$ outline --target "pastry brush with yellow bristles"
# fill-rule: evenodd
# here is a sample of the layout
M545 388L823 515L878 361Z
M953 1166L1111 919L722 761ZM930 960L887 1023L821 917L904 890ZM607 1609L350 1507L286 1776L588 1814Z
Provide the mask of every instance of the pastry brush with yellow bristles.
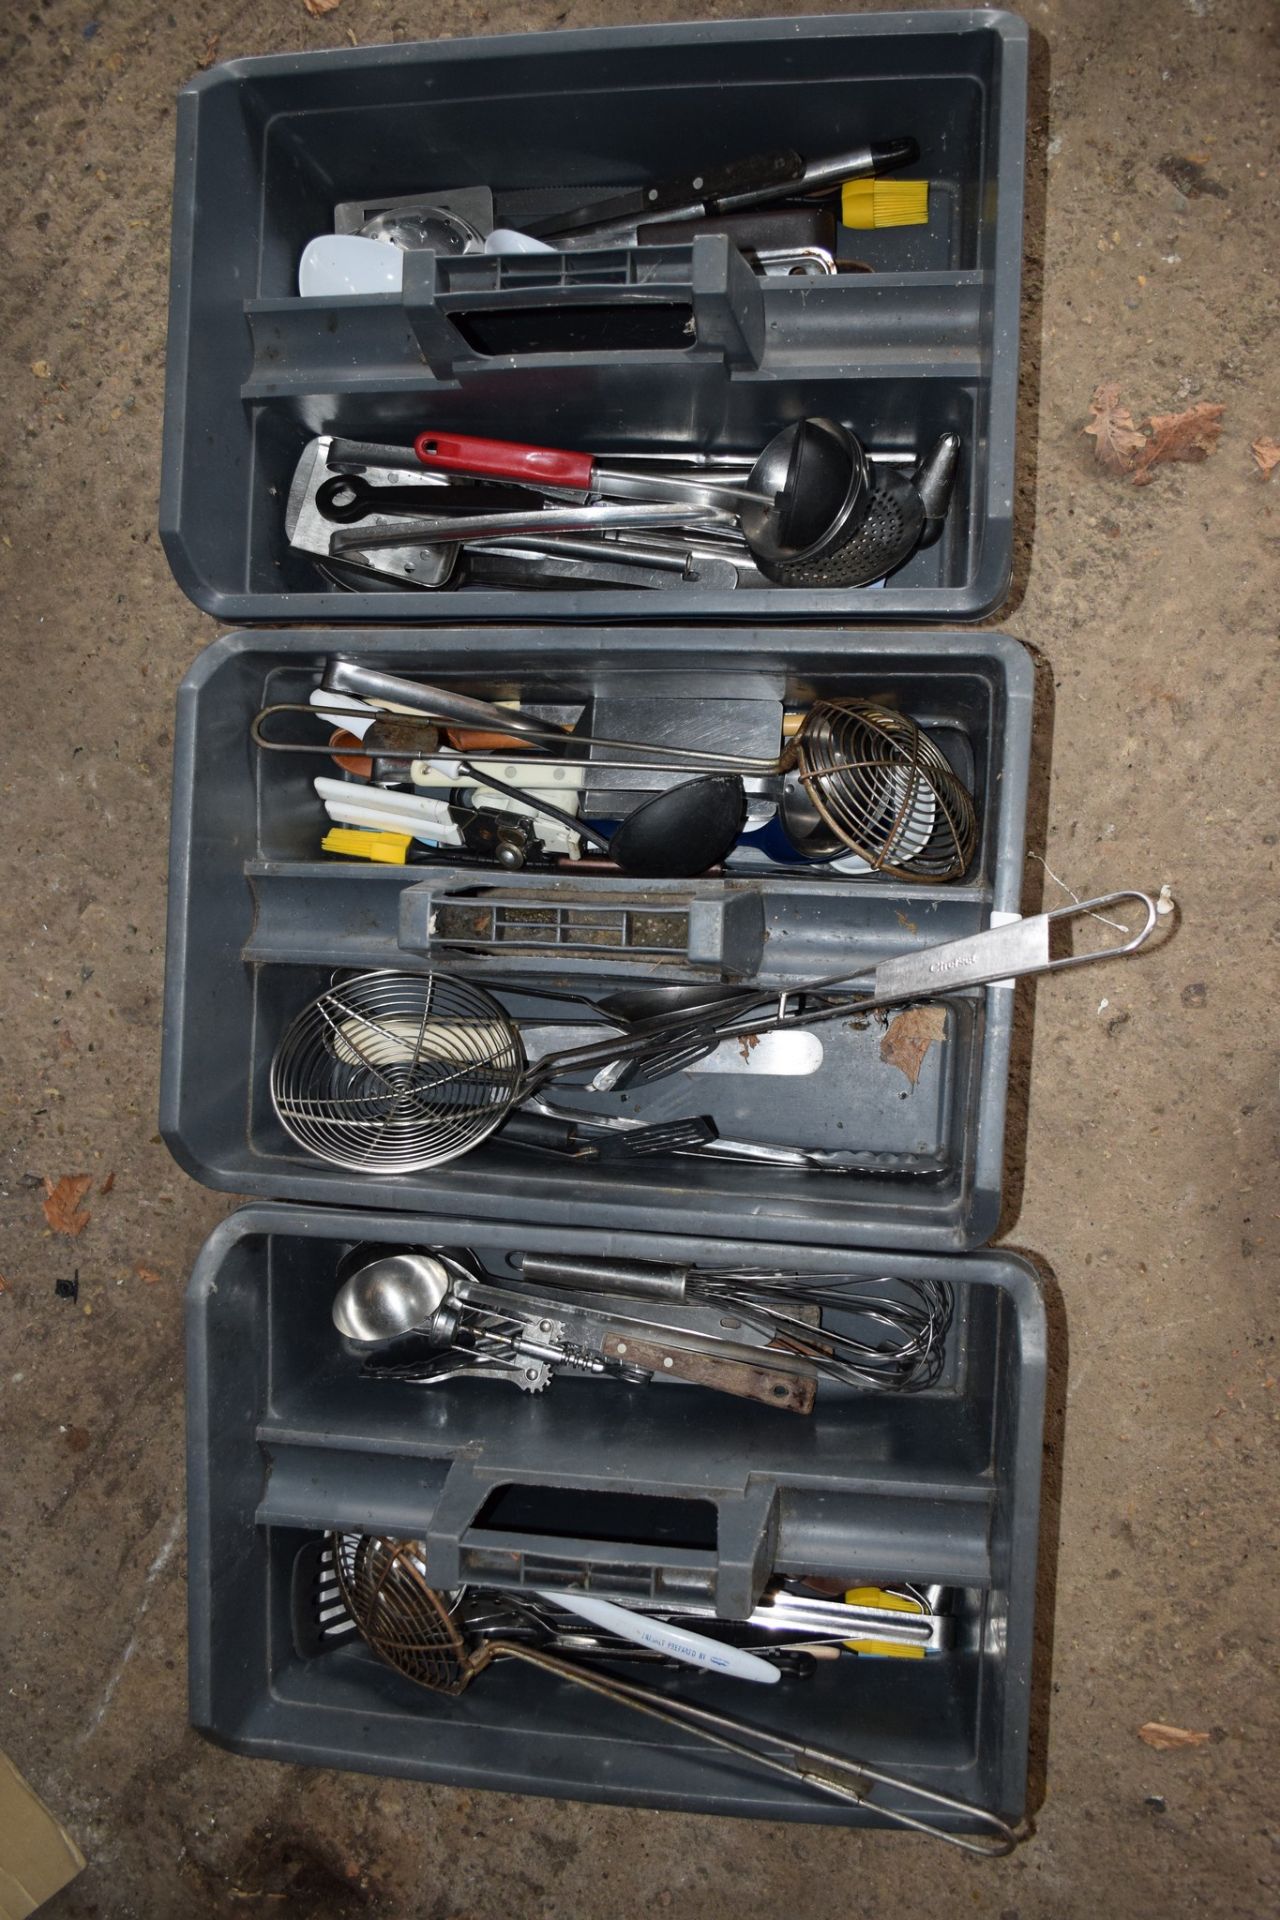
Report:
M844 182L841 193L841 216L844 227L855 229L869 229L928 224L928 180L894 180L879 178L859 178Z

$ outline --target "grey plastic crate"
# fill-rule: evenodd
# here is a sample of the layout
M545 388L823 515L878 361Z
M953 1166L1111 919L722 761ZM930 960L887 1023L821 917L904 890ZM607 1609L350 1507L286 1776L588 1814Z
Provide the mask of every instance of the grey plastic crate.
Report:
M980 1245L998 1220L1013 990L1006 986L946 995L948 1041L930 1050L915 1088L879 1056L880 1025L827 1029L832 1056L812 1078L679 1075L634 1095L631 1111L656 1119L712 1111L724 1136L847 1148L861 1156L857 1173L833 1175L687 1158L591 1165L521 1151L496 1136L476 1152L433 1171L395 1177L346 1174L297 1149L275 1119L267 1086L272 1052L291 1016L341 968L431 968L422 948L421 890L439 885L439 870L367 867L317 857L324 821L310 781L322 762L293 755L258 755L248 739L251 717L267 701L306 699L331 653L355 651L366 664L493 693L557 700L628 688L704 700L746 691L857 694L910 711L962 761L974 788L982 829L973 870L960 883L933 887L780 868L734 881L731 893L755 888L768 934L758 974L771 983L833 973L858 953L871 965L890 954L968 934L1018 909L1031 717L1032 665L1017 643L997 634L888 632L831 638L809 632L698 628L599 635L571 627L448 631L233 633L207 647L179 689L160 1125L173 1153L197 1180L241 1194L397 1210L471 1209L477 1216L557 1221L569 1206L581 1217L637 1230L663 1229L677 1212L687 1230L835 1244L898 1245L949 1251ZM522 991L513 1009L536 1019L565 1018L565 1008L537 1001L538 985L583 983L580 970L548 971L543 956L496 969ZM725 904L726 882L681 883L706 909ZM494 965L449 959L448 968L493 980ZM602 949L596 979L628 976Z
M952 1259L791 1247L788 1262L815 1273L928 1274L953 1286L957 1306L946 1371L935 1389L902 1400L824 1385L808 1420L693 1388L558 1380L540 1397L476 1380L432 1393L358 1378L329 1321L337 1258L356 1240L470 1245L497 1272L515 1248L710 1263L768 1261L770 1250L745 1242L356 1213L262 1205L234 1214L216 1229L199 1258L187 1291L190 1707L195 1726L239 1753L462 1786L746 1816L871 1824L877 1816L808 1794L541 1674L505 1662L454 1701L422 1693L353 1640L317 1651L294 1621L292 1578L297 1556L329 1526L425 1538L431 1579L542 1584L585 1568L594 1589L624 1594L669 1586L716 1599L718 1612L743 1615L771 1572L935 1580L961 1590L957 1649L926 1661L847 1659L766 1690L689 1673L661 1683L705 1703L812 1739L1016 1819L1025 1803L1045 1368L1045 1319L1034 1273L1021 1259L997 1252Z
M943 540L912 558L881 591L546 591L537 598L540 619L966 620L997 607L1010 579L1028 29L1015 15L990 10L676 24L378 47L228 62L198 77L179 95L161 529L176 579L197 604L227 621L510 620L518 593L479 589L447 594L334 591L283 538L283 505L301 448L321 431L406 444L425 426L616 453L658 443L751 453L802 413L845 419L874 451L903 457L955 429L964 443L956 494ZM756 281L721 240L568 256L552 264L411 260L404 295L306 302L296 297L295 267L306 240L330 227L335 202L488 180L515 217L560 192L616 186L792 144L810 156L911 131L932 187L929 226L857 234L856 249L876 270L818 282ZM573 326L583 313L682 310L693 322L692 346L619 351L574 346ZM530 307L569 332L534 355L495 351L497 324Z

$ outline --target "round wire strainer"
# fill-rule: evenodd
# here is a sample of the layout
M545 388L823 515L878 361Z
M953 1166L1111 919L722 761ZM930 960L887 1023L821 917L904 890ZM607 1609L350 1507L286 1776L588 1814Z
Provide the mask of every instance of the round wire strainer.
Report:
M518 1028L492 996L463 978L437 973L418 975L382 971L361 974L327 989L304 1007L287 1029L272 1063L270 1090L276 1114L294 1141L333 1164L360 1172L403 1173L446 1162L478 1145L503 1121L522 1083L527 1063Z
M947 881L965 874L977 849L978 829L973 799L937 746L909 716L859 700L819 701L808 708L795 743L797 756L795 776L817 817L835 839L866 861L870 867L897 877ZM817 842L814 850L830 851L830 842Z
M376 1652L411 1679L435 1692L461 1694L472 1677L466 1647L443 1596L427 1585L419 1542L356 1534L335 1534L331 1538L342 1596L359 1631Z

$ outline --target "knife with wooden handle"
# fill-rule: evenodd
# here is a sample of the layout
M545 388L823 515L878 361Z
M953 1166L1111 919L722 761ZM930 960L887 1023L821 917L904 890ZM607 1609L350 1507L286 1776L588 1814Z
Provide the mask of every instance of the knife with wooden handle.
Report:
M800 1373L773 1371L766 1366L725 1360L611 1331L602 1340L603 1354L657 1376L663 1375L801 1414L811 1414L816 1399L816 1377Z

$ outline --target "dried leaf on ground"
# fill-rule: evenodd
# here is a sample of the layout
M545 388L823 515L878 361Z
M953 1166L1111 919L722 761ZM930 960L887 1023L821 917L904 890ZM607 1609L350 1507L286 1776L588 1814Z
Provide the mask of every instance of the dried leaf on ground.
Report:
M1115 475L1122 475L1128 472L1146 441L1133 419L1129 408L1121 405L1119 385L1115 383L1102 383L1096 389L1089 404L1091 418L1081 431L1095 438L1095 455L1100 465Z
M116 1174L113 1169L106 1176L99 1187L99 1194L102 1196L108 1195L113 1189L116 1179Z
M162 1277L158 1271L144 1264L138 1264L135 1269L137 1275L145 1284L152 1285L161 1283Z
M1265 435L1251 444L1251 451L1263 478L1269 478L1273 470L1280 462L1280 441Z
M45 1196L42 1204L46 1221L53 1231L73 1237L79 1235L89 1223L91 1215L82 1209L81 1203L92 1184L92 1175L63 1175L55 1182L46 1175L44 1179Z
M905 1075L912 1087L916 1086L929 1046L942 1043L946 1036L946 1009L938 1005L909 1007L892 1020L880 1043L880 1057L883 1062L897 1068Z
M305 10L314 18L322 17L336 10L342 0L301 0Z
M1147 422L1152 436L1134 464L1132 478L1135 485L1150 484L1151 470L1157 465L1174 462L1202 463L1215 449L1221 433L1225 405L1202 402L1180 413L1152 415Z
M40 359L31 362L31 372L39 379L50 379L51 371L50 364L44 360Z
M3 1275L0 1275L0 1295L8 1291L8 1285Z
M1138 1729L1139 1738L1156 1751L1176 1750L1201 1746L1210 1742L1211 1734L1206 1731L1194 1731L1156 1722L1147 1722Z
M1164 177L1186 198L1194 198L1206 195L1224 199L1228 197L1228 189L1207 174L1205 167L1210 155L1206 154L1167 155L1158 162L1156 170Z
M220 34L216 32L208 35L204 51L197 63L198 70L207 70L217 59L220 43Z

